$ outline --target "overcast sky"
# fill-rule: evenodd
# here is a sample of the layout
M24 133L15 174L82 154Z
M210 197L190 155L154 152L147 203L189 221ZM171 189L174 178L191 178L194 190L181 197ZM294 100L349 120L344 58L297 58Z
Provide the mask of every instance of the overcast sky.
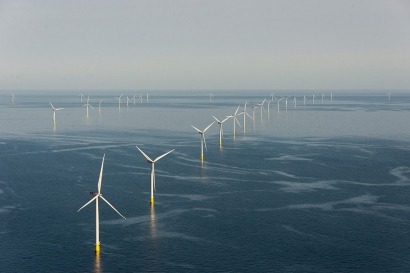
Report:
M159 0L112 1L0 0L0 90L35 89L150 89L212 89L410 89L410 1L402 0L342 0L338 1L322 0L279 1L273 0Z

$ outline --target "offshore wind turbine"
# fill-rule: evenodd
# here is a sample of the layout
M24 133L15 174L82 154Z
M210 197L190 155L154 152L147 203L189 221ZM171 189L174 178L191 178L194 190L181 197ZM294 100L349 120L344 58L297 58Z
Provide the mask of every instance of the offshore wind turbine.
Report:
M94 109L89 103L89 96L87 99L87 103L81 107L86 107L86 113L88 119L89 116L89 108L90 106L93 110Z
M263 103L259 103L258 106L260 106L261 112L261 120L263 116L264 104L266 100L266 98L261 102Z
M229 119L231 117L227 117L221 121L216 118L216 117L212 115L213 117L217 122L220 126L219 133L219 144L220 148L222 148L222 144L223 128L223 123Z
M200 134L201 140L201 151L200 160L203 161L204 159L204 153L203 149L205 144L205 148L207 151L207 148L204 134L214 123L213 121L211 124L202 131L192 125L190 126L192 127Z
M102 196L101 191L102 180L103 172L103 168L104 164L105 154L104 155L102 161L99 178L98 181L98 192L90 192L90 194L96 195L78 210L78 212L88 205L94 201L96 202L96 235L95 250L95 254L99 256L100 250L99 229L99 198L100 198L105 202L118 214L123 218L125 219L125 217L112 205Z
M322 93L321 102L323 105L324 99L324 94Z
M155 162L156 162L167 155L175 150L175 149L169 151L159 156L153 160L147 155L137 146L136 147L142 154L146 159L147 161L151 166L151 181L150 204L154 204L154 199L155 181Z
M244 108L241 114L243 115L243 124L244 134L246 131L246 116L247 116L252 119L252 117L246 112L247 102L246 100L244 107Z
M283 97L277 100L277 108L279 114L280 108L280 101L286 97Z
M81 103L83 103L83 96L84 96L82 92L81 91L80 98Z
M305 94L304 97L304 105L306 105L307 100Z
M121 97L123 96L123 92L119 97L115 97L118 101L118 105L120 111L121 108L121 101L122 103Z
M16 103L15 102L15 95L16 94L12 93L12 98L11 96L12 104ZM390 100L390 99L389 98L389 100Z
M101 105L103 100L101 99L97 101L99 102L99 104L98 108L99 110L99 114L101 111Z
M296 100L296 96L295 95L293 100L294 104L295 109L297 104Z
M53 121L55 126L56 122L56 111L58 111L63 109L65 108L55 108L50 101L51 108L52 106L53 114Z
M239 104L234 114L226 117L232 117L233 119L233 135L235 138L236 132L236 122L241 128L241 126L237 118L238 114L238 111L240 106Z

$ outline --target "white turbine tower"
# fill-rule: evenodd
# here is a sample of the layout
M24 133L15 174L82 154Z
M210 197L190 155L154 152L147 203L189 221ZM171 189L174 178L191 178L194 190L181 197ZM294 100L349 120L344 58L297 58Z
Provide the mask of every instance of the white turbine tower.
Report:
M65 108L55 108L50 101L51 108L52 106L53 114L53 121L55 126L56 124L56 111L58 111L63 109Z
M246 116L247 116L252 119L252 117L246 112L247 102L246 100L244 107L244 108L241 114L243 115L243 124L244 134L246 131Z
M118 105L120 111L121 108L121 101L122 103L121 97L124 95L122 94L118 97L114 97L118 100Z
M219 145L221 150L222 146L222 142L223 130L223 123L229 119L231 117L227 117L221 121L216 118L216 117L212 115L213 117L217 122L220 126L219 133Z
M315 96L316 95L312 94L312 103L315 104Z
M192 127L200 134L201 140L201 151L200 160L203 161L204 159L204 152L203 149L205 144L205 149L207 150L206 142L205 139L205 135L204 135L207 130L215 123L213 121L211 124L202 131L198 129L192 125L190 126Z
M137 146L136 146L137 148L142 154L146 159L147 161L151 166L151 186L150 204L154 204L154 199L155 181L155 162L156 162L167 155L175 150L175 149L169 151L156 158L157 159L153 160L147 155Z
M87 103L81 107L86 107L86 115L88 119L89 116L89 108L90 106L93 110L94 109L89 103L89 96L87 99Z
M324 99L324 94L322 93L321 102L323 105Z
M233 119L233 135L235 139L236 131L236 122L241 128L241 126L237 118L240 105L239 104L234 114L226 117L232 117Z
M88 205L94 201L96 202L96 234L95 251L95 255L99 255L100 250L99 229L99 198L100 198L105 202L118 214L123 218L125 219L125 217L116 209L102 196L101 191L102 179L105 154L104 155L102 161L100 173L98 183L98 192L90 192L90 194L94 194L95 196L78 210L78 212Z
M283 97L277 100L277 108L279 114L280 108L280 101L285 98Z
M99 101L98 99L99 105L98 110L99 108L99 114L101 111L101 105L103 100L101 98Z
M293 100L294 104L295 109L297 105L296 99L296 97L295 95Z
M265 108L264 109L264 104L266 100L266 98L261 102L263 103L259 103L258 106L260 106L261 112L261 120L263 116L263 111Z

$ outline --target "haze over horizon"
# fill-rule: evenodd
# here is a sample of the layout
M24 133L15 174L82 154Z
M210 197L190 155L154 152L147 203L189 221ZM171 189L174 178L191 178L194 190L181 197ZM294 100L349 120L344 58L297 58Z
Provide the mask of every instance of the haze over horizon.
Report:
M169 0L113 1L51 1L5 0L0 2L0 90L39 89L55 90L94 89L202 90L265 89L315 89L410 90L410 2L402 0L384 1L380 0L338 1L230 0L208 1Z

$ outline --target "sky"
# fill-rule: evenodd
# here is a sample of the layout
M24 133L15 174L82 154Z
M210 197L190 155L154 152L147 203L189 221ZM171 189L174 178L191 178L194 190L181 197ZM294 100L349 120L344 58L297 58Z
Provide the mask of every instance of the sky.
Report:
M325 90L343 89L382 90L410 90L410 1L402 0L299 0L123 0L71 0L0 0L0 90L78 90L233 90L262 90L312 89Z

